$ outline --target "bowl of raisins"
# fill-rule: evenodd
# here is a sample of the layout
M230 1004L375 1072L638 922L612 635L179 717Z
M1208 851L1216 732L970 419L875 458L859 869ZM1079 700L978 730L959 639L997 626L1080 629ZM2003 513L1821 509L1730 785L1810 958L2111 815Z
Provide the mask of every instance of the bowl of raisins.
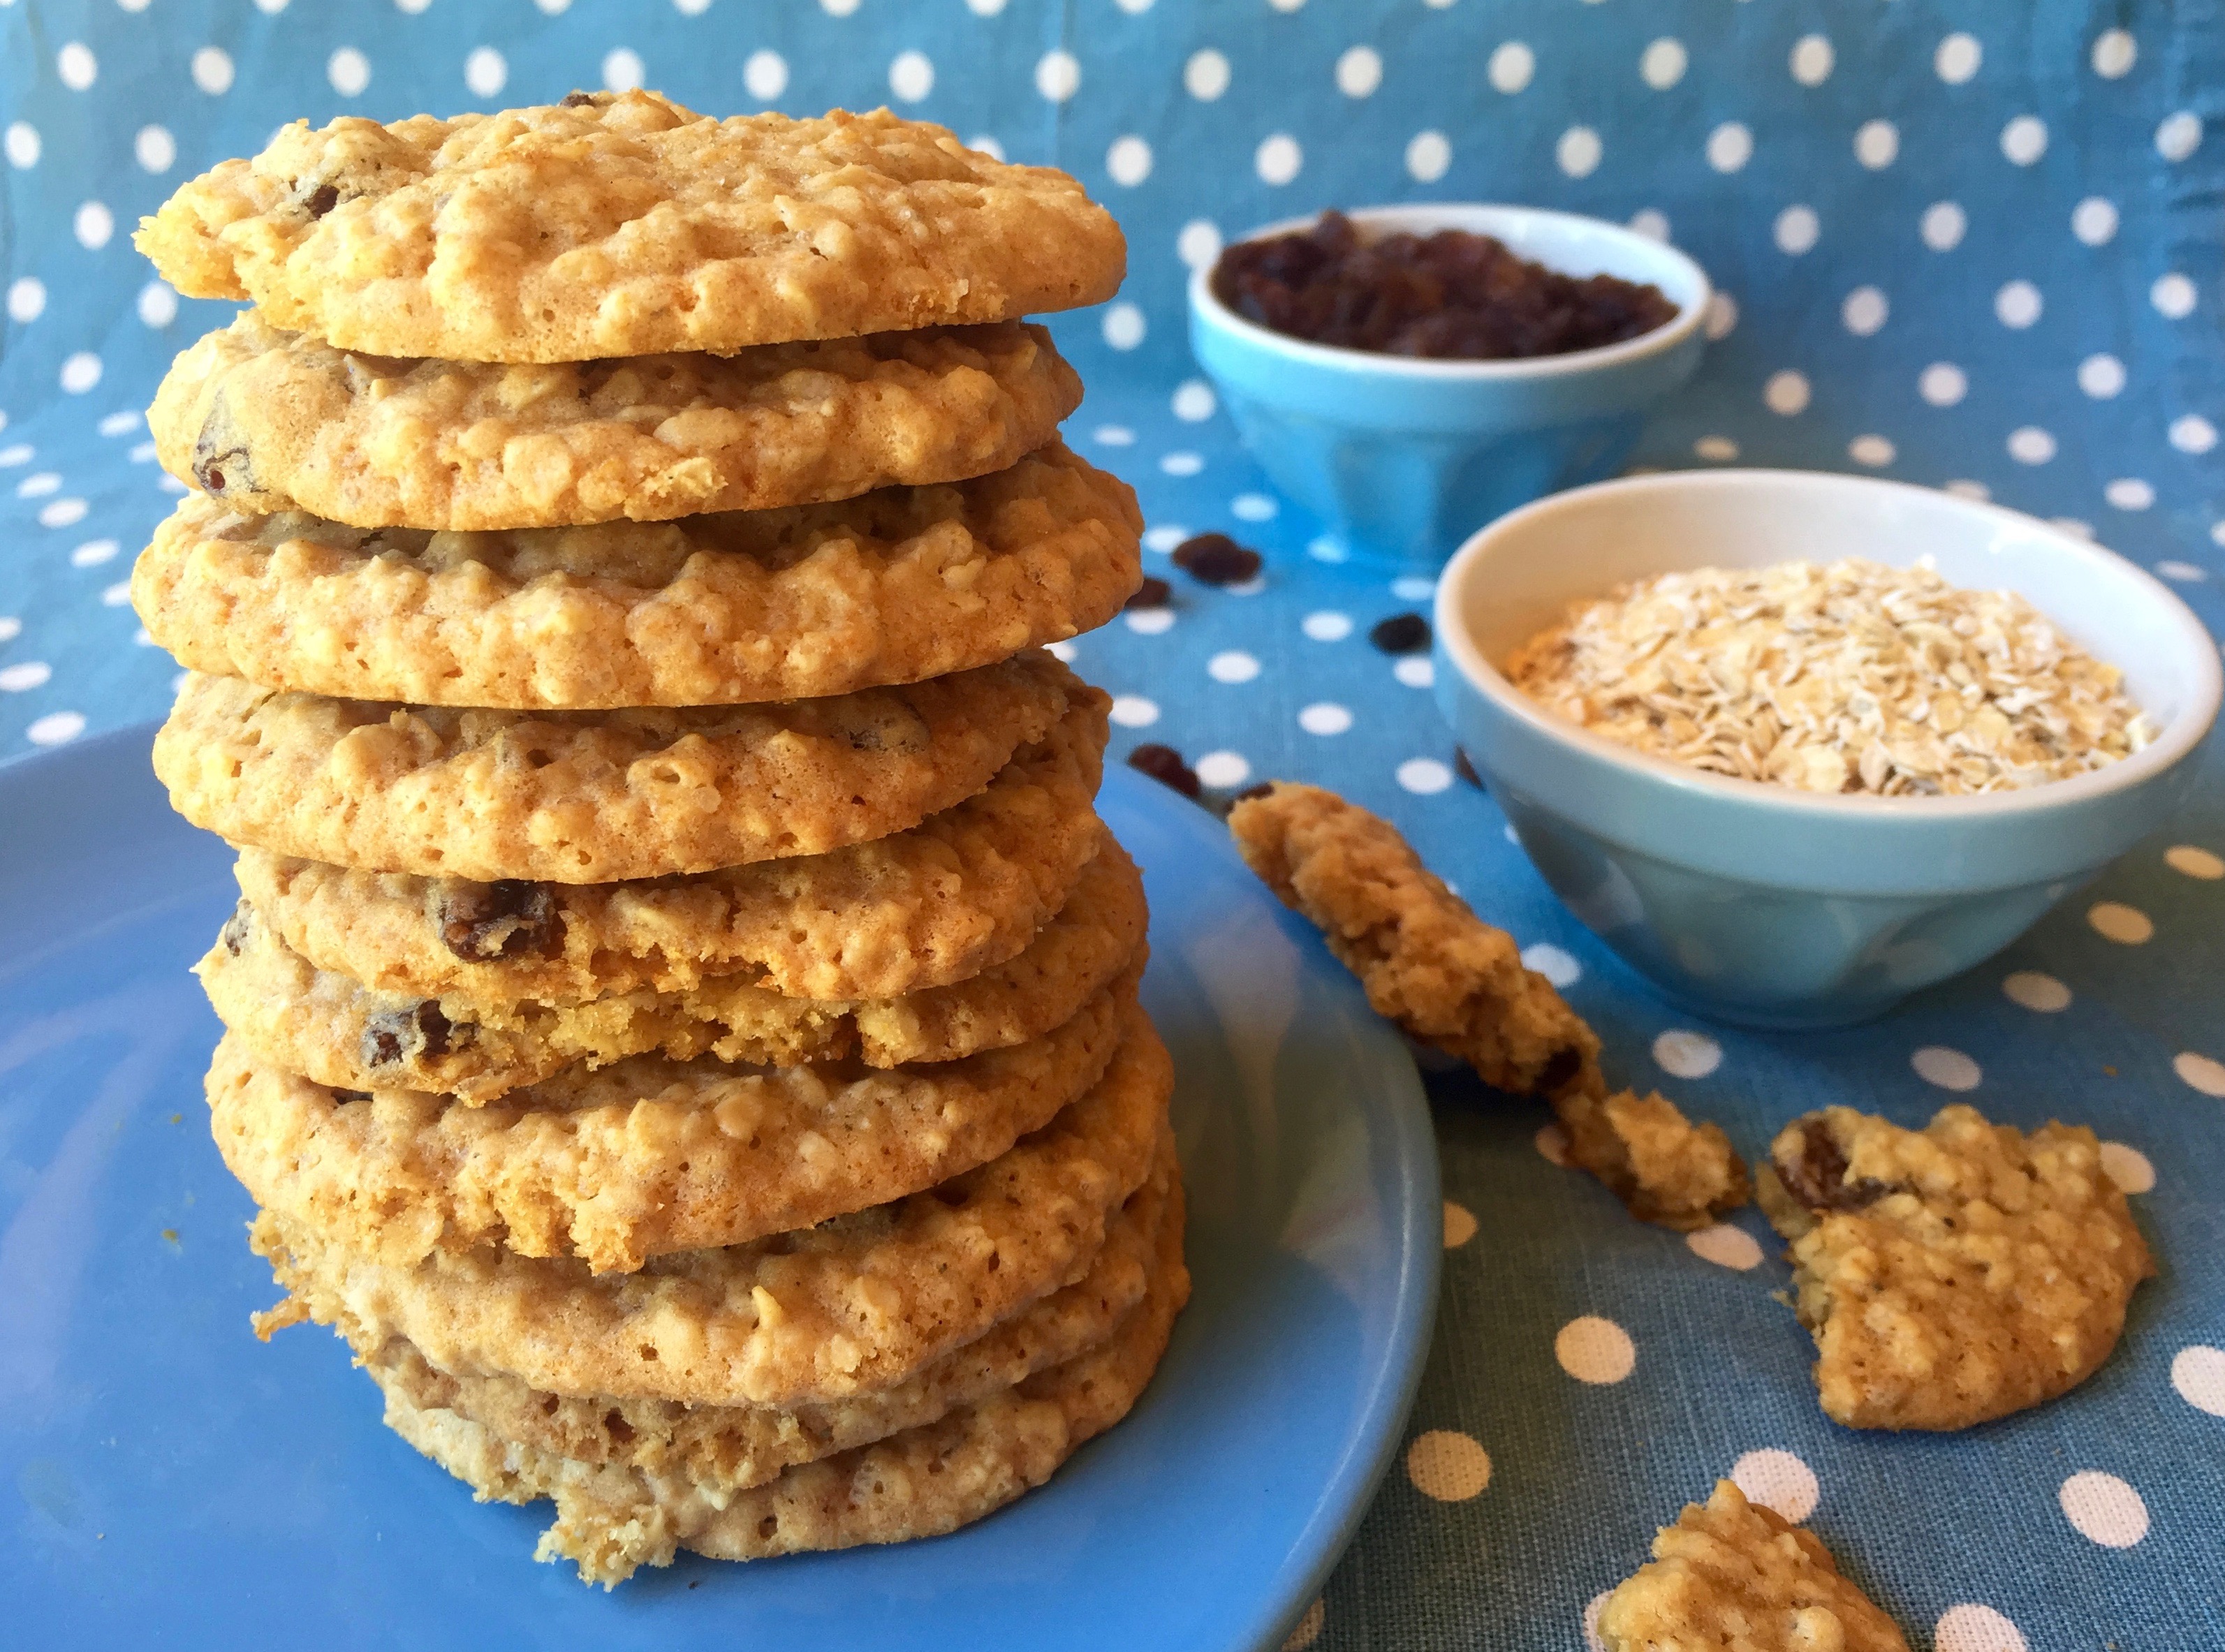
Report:
M1354 210L1271 225L1229 245L1190 282L1191 348L1254 456L1279 490L1315 516L1348 556L1435 567L1479 527L1535 498L1617 473L1651 410L1689 378L1699 363L1710 283L1695 262L1669 246L1608 222L1541 209L1496 205L1429 204Z

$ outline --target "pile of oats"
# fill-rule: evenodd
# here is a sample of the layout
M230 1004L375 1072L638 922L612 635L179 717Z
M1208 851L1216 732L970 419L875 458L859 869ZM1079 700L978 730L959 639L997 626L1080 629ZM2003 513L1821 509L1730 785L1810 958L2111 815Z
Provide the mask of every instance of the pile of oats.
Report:
M1602 598L1573 604L1564 620L1526 642L1508 663L1509 678L1535 701L1595 733L1715 773L1824 793L1939 796L2010 790L2095 770L2143 748L2156 731L2120 688L2121 672L2089 656L2016 594L1951 587L1926 560L1905 570L1861 559L1671 573L1625 585Z

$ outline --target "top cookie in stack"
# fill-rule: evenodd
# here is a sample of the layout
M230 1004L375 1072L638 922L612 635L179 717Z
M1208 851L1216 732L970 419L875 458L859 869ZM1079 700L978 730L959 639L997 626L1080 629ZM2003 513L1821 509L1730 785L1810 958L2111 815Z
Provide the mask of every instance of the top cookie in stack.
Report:
M1146 919L1138 874L1093 814L1108 705L1040 647L1107 621L1140 582L1133 495L1057 441L1081 386L1028 313L1110 297L1125 258L1119 228L1064 174L993 162L935 127L875 115L711 120L638 92L485 117L288 127L263 154L193 180L140 229L139 244L181 291L257 307L179 357L149 415L163 465L193 488L139 560L132 595L152 636L190 668L155 756L177 808L240 846L241 905L200 969L227 1031L208 1079L219 1144L264 1210L256 1237L290 1294L269 1323L309 1316L338 1326L387 1391L390 1422L487 1495L558 1499L553 1552L605 1582L684 1546L738 1557L948 1530L1035 1484L1143 1387L1186 1291L1164 1053L1134 1000Z

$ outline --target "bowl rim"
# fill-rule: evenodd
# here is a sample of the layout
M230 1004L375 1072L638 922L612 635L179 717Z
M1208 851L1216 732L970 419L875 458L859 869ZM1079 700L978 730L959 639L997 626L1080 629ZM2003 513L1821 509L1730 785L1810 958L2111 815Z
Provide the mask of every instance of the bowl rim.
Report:
M1607 235L1672 262L1695 286L1695 296L1664 323L1632 339L1556 355L1476 360L1415 358L1315 343L1261 326L1231 311L1211 290L1211 277L1227 248L1309 227L1323 215L1320 211L1260 225L1223 244L1211 262L1193 268L1188 287L1192 312L1245 341L1322 367L1345 371L1380 373L1425 381L1484 382L1544 379L1603 370L1673 350L1701 329L1715 289L1702 267L1676 246L1602 218L1517 203L1468 201L1417 201L1350 208L1344 214L1356 223L1372 224L1416 213L1452 212L1511 215L1566 225Z
M1432 614L1437 643L1471 687L1534 736L1698 800L1713 800L1788 818L1906 823L1982 820L2036 813L2107 796L2158 778L2193 753L2217 718L2225 687L2218 646L2186 604L2145 568L2114 552L2022 512L1908 483L1836 472L1770 467L1674 471L1613 478L1554 494L1510 512L1473 533L1448 561L1439 579ZM1731 492L1764 480L1843 494L1909 495L2043 539L2073 560L2130 581L2176 632L2195 668L2195 691L2146 748L2103 769L2013 791L1948 796L1892 796L1816 793L1719 775L1635 750L1575 725L1528 699L1484 655L1461 615L1461 592L1498 540L1543 516L1582 510L1602 495L1702 489Z

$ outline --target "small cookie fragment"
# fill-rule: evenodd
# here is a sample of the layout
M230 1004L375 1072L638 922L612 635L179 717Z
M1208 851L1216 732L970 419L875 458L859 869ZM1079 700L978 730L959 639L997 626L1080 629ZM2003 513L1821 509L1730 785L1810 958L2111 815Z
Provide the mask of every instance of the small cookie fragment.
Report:
M2002 1416L2057 1396L2091 1376L2116 1345L2133 1289L2156 1269L2122 1193L2105 1173L2093 1130L2052 1122L2028 1133L1990 1123L1967 1104L1943 1107L1922 1131L1839 1106L1803 1116L1780 1131L1758 1177L1759 1201L1772 1224L1791 1244L1797 1311L1818 1345L1815 1373L1824 1413L1848 1427L1949 1431Z
M1839 1571L1828 1548L1811 1533L1789 1524L1772 1509L1750 1503L1733 1481L1719 1480L1706 1504L1687 1504L1676 1522L1661 1529L1651 1545L1653 1559L1608 1595L1597 1617L1598 1637L1608 1652L1909 1652L1907 1642L1892 1619Z
M1470 1064L1493 1086L1518 1094L1556 1092L1595 1067L1599 1040L1541 976L1525 969L1511 936L1483 922L1431 872L1391 824L1321 788L1277 782L1265 795L1240 801L1229 816L1229 827L1246 861L1280 899L1323 929L1331 951L1359 977L1374 1009L1417 1037Z
M1228 821L1244 858L1284 902L1322 927L1332 952L1359 977L1374 1009L1415 1036L1467 1062L1497 1089L1548 1097L1569 1136L1572 1159L1600 1178L1639 1218L1683 1229L1701 1226L1746 1199L1746 1170L1717 1126L1692 1124L1664 1098L1609 1093L1597 1064L1599 1039L1541 975L1525 968L1512 937L1483 921L1429 871L1390 823L1320 788L1276 782L1265 791L1239 798Z
M1596 1087L1564 1092L1553 1098L1556 1114L1569 1138L1569 1158L1601 1180L1637 1218L1681 1231L1696 1231L1746 1202L1749 1193L1747 1170L1720 1127L1709 1122L1695 1123L1658 1092L1641 1096L1630 1089L1602 1096Z

